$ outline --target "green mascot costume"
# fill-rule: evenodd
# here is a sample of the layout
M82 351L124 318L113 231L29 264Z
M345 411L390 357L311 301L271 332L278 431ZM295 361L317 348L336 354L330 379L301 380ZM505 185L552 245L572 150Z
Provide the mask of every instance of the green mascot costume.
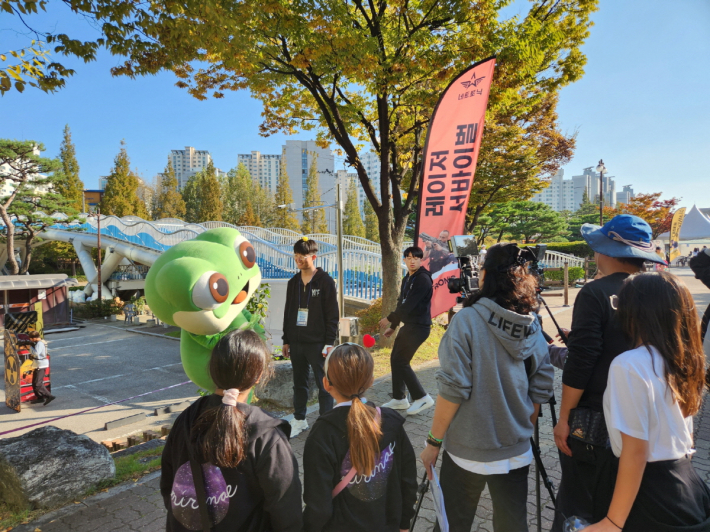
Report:
M254 329L263 339L265 330L259 323L259 317L251 315L245 308L249 300L260 285L261 274L256 262L255 248L235 229L227 228L218 228L204 232L192 240L186 241L172 247L163 253L149 270L145 287L146 300L152 312L163 322L182 328L180 348L182 364L187 375L198 386L211 392L216 388L210 376L208 367L212 349L223 336L233 329Z

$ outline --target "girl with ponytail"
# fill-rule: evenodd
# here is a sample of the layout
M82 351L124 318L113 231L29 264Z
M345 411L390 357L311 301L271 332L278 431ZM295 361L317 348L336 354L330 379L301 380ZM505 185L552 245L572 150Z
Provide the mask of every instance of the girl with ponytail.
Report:
M168 512L166 530L180 532L200 530L218 532L300 532L302 528L301 509L301 486L298 474L298 465L289 444L290 424L282 420L275 419L247 403L252 388L268 375L270 354L264 343L254 331L235 330L224 336L214 348L209 363L210 376L218 389L212 394L199 399L178 417L168 437L162 456L161 492Z
M366 401L364 394L373 384L374 361L368 351L356 344L344 344L332 349L325 362L324 388L337 403L334 409L320 416L312 428L305 445L303 462L304 470L304 523L306 532L400 532L408 530L410 521L413 516L417 488L415 455L403 426L404 418L392 409L375 407Z

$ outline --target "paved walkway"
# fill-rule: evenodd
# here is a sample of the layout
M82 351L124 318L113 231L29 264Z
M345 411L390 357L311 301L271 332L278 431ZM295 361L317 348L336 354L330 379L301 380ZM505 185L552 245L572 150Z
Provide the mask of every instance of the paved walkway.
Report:
M117 531L156 532L164 530L166 513L159 492L159 473L153 473L134 483L125 484L71 506L46 515L30 524L15 528L14 532L31 532L38 528L43 532L104 532ZM697 452L692 460L703 479L710 484L710 403L707 402L695 420ZM544 465L555 486L559 485L560 473L556 448L553 440L549 408L544 407L540 427L540 445ZM434 408L419 415L408 417L405 426L418 457L424 446L424 441L430 426ZM489 495L486 490L480 500L476 519L472 531L492 532L492 507ZM673 270L681 275L696 297L696 302L703 310L710 301L710 293L685 270ZM430 532L434 525L433 502L427 493L415 528L415 532ZM438 365L436 361L418 368L417 373L425 388L434 396L436 391L435 374ZM530 532L537 529L535 485L535 469L531 468L528 503ZM391 383L388 377L377 382L367 397L379 404L388 401ZM553 516L547 491L542 486L542 530L549 530ZM561 302L555 301L552 309L562 326L568 326L571 319L571 310L561 308ZM294 452L301 464L304 443L307 433L303 433L292 441ZM556 396L560 397L560 371L556 372ZM553 329L551 320L547 320L545 327L551 334ZM313 413L308 418L311 425L318 414ZM420 466L418 474L421 479L423 471Z

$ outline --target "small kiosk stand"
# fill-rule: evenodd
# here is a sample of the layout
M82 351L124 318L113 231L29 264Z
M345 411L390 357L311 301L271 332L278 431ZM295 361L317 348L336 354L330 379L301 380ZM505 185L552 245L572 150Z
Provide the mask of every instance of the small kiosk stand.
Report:
M17 412L21 412L21 403L31 401L35 398L32 386L32 379L35 366L34 361L30 359L29 338L28 334L33 331L38 331L42 333L43 329L41 303L37 303L40 309L16 314L9 313L5 314L4 352L5 356L5 380L6 406ZM45 372L44 383L47 389L51 391L50 367Z

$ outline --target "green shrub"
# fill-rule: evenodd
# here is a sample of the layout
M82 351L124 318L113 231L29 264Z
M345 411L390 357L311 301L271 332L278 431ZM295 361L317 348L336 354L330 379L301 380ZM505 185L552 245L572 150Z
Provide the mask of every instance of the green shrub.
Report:
M578 279L584 278L584 269L581 267L568 267L568 279L571 284ZM560 270L560 271L544 271L545 280L564 281L564 271Z
M77 318L87 319L98 318L118 314L122 311L122 307L112 299L110 300L97 300L79 304L74 306L74 313Z
M379 333L379 322L382 318L382 299L380 298L374 300L368 308L356 312L356 315L359 319L359 329L361 334L375 334Z
M574 255L581 258L593 258L594 252L585 241L579 241L577 242L551 242L547 243L547 250ZM518 244L521 246L529 246L534 247L536 244Z
M262 325L263 324L268 315L270 296L270 285L267 283L263 283L254 293L246 305L246 309L252 316L256 315L260 316Z

